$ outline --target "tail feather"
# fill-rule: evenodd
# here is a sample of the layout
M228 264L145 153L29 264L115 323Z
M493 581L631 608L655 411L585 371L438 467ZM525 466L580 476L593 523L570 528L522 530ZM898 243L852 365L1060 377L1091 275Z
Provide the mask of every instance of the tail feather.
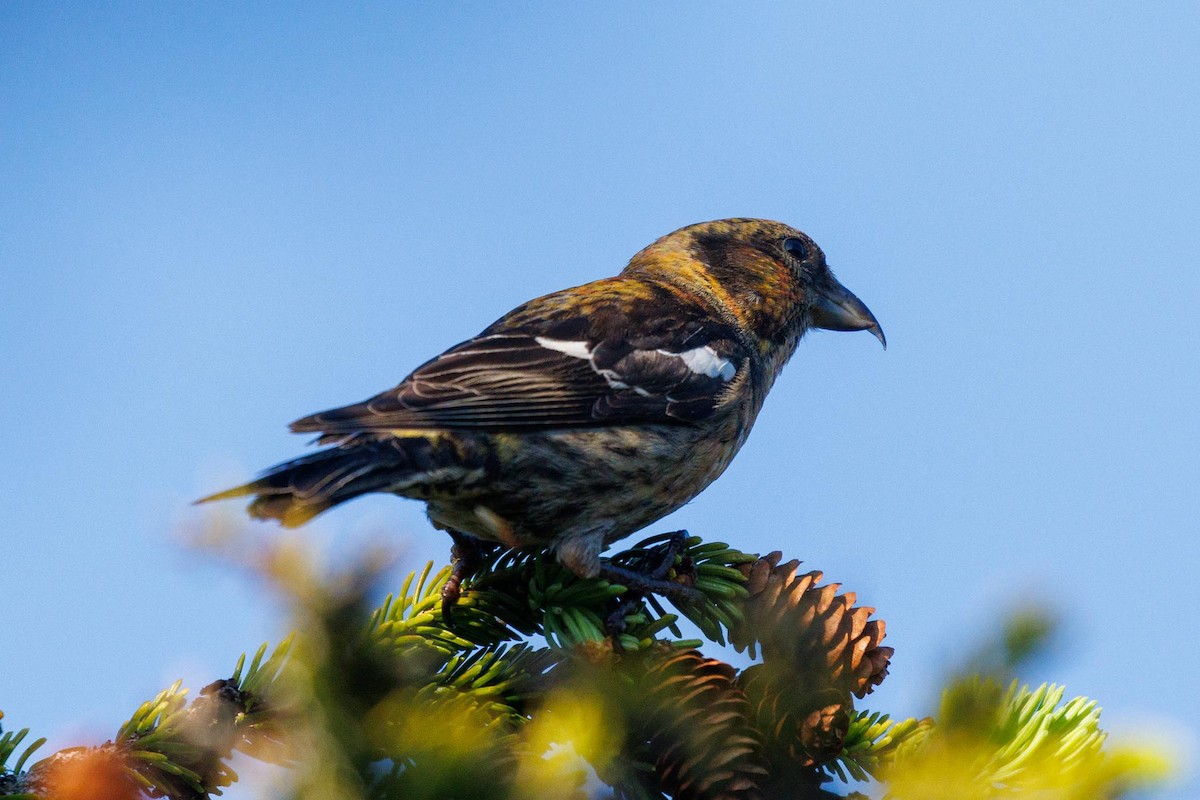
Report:
M257 519L278 519L286 528L299 526L326 510L363 494L374 492L405 492L421 486L432 473L437 472L439 482L445 482L456 470L461 476L483 467L487 451L473 442L445 436L426 435L401 438L357 439L272 467L254 481L199 499L197 503L254 495L247 511Z
M276 519L286 527L297 527L332 507L369 492L385 490L413 472L410 461L399 447L380 447L373 443L331 448L275 466L253 481L200 499L196 504L247 496L256 496L247 509L251 516L258 519Z

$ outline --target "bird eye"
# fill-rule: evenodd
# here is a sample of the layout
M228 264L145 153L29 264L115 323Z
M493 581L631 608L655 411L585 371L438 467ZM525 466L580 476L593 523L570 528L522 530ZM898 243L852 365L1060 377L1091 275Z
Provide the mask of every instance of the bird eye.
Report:
M807 246L798 238L791 237L783 240L783 249L789 254L798 260L803 260L808 257L809 252Z

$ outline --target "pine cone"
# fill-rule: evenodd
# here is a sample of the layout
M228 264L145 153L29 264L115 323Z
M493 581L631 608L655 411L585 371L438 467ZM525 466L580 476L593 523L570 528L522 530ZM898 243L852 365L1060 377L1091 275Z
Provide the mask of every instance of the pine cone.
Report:
M885 635L885 622L869 619L874 608L852 606L857 597L853 592L837 595L838 584L816 586L823 573L816 571L796 575L801 562L794 560L781 564L782 554L777 551L739 568L747 578L748 597L743 608L743 622L730 631L730 639L738 650L760 645L765 662L785 662L813 692L830 687L862 698L884 679L893 649L879 645Z
M656 651L647 654L649 662L641 676L640 714L633 721L643 723L639 735L644 736L653 759L659 788L677 800L743 799L758 798L758 783L766 774L761 764L760 745L747 728L747 700L734 684L735 669L722 661L706 658L697 651Z
M821 765L839 755L848 730L853 703L849 695L836 689L813 691L798 681L794 672L786 667L761 664L745 669L736 683L745 692L751 711L751 723L759 732L764 745L764 753L772 775L778 770Z
M818 586L822 573L815 571L797 575L800 561L782 562L782 553L774 552L742 567L749 595L743 606L743 621L730 631L730 641L739 649L761 647L763 663L746 669L737 681L750 703L752 722L763 740L764 754L773 772L788 765L807 767L820 765L836 757L841 751L853 709L853 696L863 697L885 678L892 648L880 646L885 631L883 620L870 620L874 608L854 607L855 593L837 594L838 584Z
M821 708L815 709L806 716L799 726L800 742L813 759L814 763L823 763L840 754L849 726L850 719L847 703L835 702Z

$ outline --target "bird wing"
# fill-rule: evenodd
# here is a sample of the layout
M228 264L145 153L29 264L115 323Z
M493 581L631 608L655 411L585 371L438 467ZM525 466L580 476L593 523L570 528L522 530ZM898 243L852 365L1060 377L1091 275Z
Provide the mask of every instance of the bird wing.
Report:
M702 422L744 385L751 362L748 349L732 327L694 310L673 316L634 314L647 306L616 303L582 317L539 319L524 306L472 339L458 345L418 368L396 387L361 403L315 414L292 423L292 431L340 435L414 428L459 428L515 430L596 425L664 423L687 424Z

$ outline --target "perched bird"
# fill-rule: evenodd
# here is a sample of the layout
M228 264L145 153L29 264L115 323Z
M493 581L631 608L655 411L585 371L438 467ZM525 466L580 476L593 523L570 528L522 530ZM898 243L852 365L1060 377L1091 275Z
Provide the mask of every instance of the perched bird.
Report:
M430 522L453 535L463 556L477 539L516 548L553 549L560 561L581 577L601 572L600 554L607 545L652 523L690 501L725 470L746 439L769 390L807 329L870 330L886 348L884 333L868 308L834 278L819 247L806 234L780 223L757 219L729 219L692 225L666 235L636 254L619 275L550 294L520 305L475 336L418 367L396 387L363 402L315 414L291 423L292 432L319 434L318 444L333 446L272 468L254 481L203 500L253 495L249 514L295 526L336 505L368 492L384 492L425 501Z

